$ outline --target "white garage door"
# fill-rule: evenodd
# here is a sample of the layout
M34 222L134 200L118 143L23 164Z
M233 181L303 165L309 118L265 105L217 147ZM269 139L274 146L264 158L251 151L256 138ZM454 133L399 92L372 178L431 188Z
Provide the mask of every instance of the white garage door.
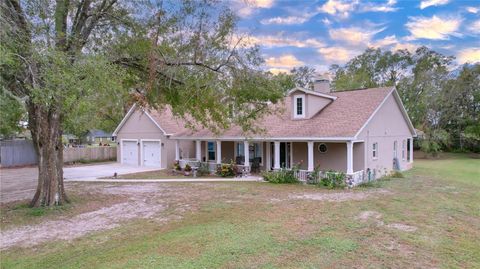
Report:
M135 141L123 141L122 144L122 163L136 165L138 165L138 149L137 142Z
M143 165L146 166L155 166L160 167L161 165L161 160L160 155L161 157L160 146L160 141L143 141Z

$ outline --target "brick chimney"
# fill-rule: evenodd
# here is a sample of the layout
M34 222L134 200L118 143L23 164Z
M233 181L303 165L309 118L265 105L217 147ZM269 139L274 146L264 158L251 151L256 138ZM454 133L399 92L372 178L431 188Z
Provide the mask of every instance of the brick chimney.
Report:
M324 75L319 75L315 77L313 84L313 90L317 92L326 93L330 93L331 91L330 85L330 81L329 77L327 73L322 74Z

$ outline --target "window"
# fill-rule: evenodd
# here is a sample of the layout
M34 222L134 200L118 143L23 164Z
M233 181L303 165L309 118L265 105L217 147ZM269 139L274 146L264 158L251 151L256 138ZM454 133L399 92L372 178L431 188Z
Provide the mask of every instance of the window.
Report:
M404 140L402 140L402 160L405 160L405 147L406 141Z
M394 158L397 158L397 141L394 141L393 148L393 152Z
M373 143L372 148L372 153L373 159L377 159L378 157L378 143Z
M262 144L261 142L258 142L254 143L250 143L249 146L249 159L252 163L254 158L258 157L260 158L260 162L262 165L263 161L263 151ZM244 143L239 141L236 145L236 156L244 156Z
M304 118L305 116L305 96L303 95L295 95L294 98L294 118Z
M214 160L216 159L215 148L215 142L208 142L207 145L208 158L209 162L210 160Z
M318 146L318 151L321 153L325 153L327 152L327 148L326 144L323 143Z

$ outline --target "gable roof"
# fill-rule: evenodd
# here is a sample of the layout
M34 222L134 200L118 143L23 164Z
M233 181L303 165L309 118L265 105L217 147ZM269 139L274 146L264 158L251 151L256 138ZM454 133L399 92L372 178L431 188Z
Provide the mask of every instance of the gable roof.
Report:
M185 126L185 123L180 119L176 119L173 114L169 106L165 106L165 108L158 110L150 110L138 107L135 103L129 110L115 130L112 134L112 136L117 136L118 133L129 118L135 111L140 109L160 130L164 135L168 135L170 136L188 130Z
M309 119L291 119L292 111L291 98L287 96L278 104L279 112L274 114L268 114L257 119L257 123L264 131L254 137L245 134L239 126L233 126L217 136L208 129L192 130L186 127L183 121L174 117L169 106L159 111L144 111L158 126L162 128L165 134L181 139L213 139L217 138L230 139L252 138L287 139L308 139L343 140L354 140L360 132L365 127L389 96L393 93L412 133L416 134L413 127L394 87L374 88L331 93L327 95L317 92L313 93L329 96L327 98L334 100L319 113ZM294 89L290 92L301 90L309 94L310 90L300 89ZM119 125L114 133L115 136L121 126Z
M296 87L288 92L287 95L289 96L293 93L297 91L301 91L307 94L313 95L316 96L322 97L333 100L336 100L337 98L336 96L323 93L317 92L318 91L309 90L304 88L298 87Z

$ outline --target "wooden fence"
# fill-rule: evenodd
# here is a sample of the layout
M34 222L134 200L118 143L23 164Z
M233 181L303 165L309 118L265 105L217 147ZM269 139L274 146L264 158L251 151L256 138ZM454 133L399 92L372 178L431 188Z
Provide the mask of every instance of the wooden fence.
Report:
M28 140L5 140L0 142L0 167L11 167L29 165L34 165L38 163L36 153L32 142ZM64 148L64 162L68 163L80 161L100 161L115 160L117 153L117 147L87 147L85 148Z
M64 148L64 162L66 163L80 161L91 161L112 160L116 160L117 148L115 147L88 147L84 148Z

